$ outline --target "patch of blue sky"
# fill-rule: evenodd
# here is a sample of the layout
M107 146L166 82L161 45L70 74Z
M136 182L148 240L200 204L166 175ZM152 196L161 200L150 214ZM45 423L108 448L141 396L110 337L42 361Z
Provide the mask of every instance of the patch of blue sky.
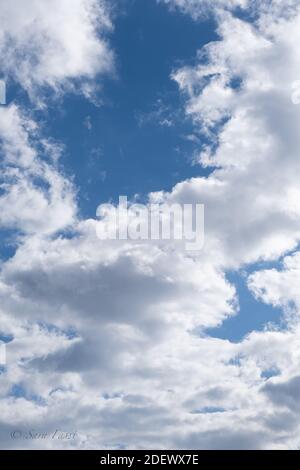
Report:
M193 164L193 157L207 142L198 134L191 120L184 115L184 98L180 95L177 84L170 79L171 72L180 66L193 63L198 50L204 45L217 39L213 18L197 22L178 12L170 13L167 7L154 1L120 0L124 5L123 14L116 16L114 29L109 40L116 53L117 73L115 79L101 79L102 88L99 92L99 99L104 101L100 107L78 95L68 95L63 102L51 102L47 115L36 113L47 134L66 147L62 159L62 164L67 174L74 175L74 181L78 191L78 203L83 217L95 217L97 205L107 201L117 202L120 194L132 197L138 193L142 198L150 192L158 190L170 190L178 182L195 176L206 176L212 171ZM218 328L206 330L212 336L237 341L253 330L263 330L268 322L280 325L281 311L256 300L247 288L246 279L241 273L228 273L228 279L236 286L240 304L240 314L227 320ZM10 241L10 232L1 231L0 257L3 261L13 255L15 247ZM16 99L30 110L30 103L20 88L9 82L8 87L8 103ZM269 266L265 263L248 268L247 275L258 269L265 269ZM232 87L238 89L242 84L237 76L231 83ZM251 14L239 12L243 17L247 14L252 22ZM278 267L281 263L268 265ZM72 339L72 331L68 334Z
M275 269L281 272L284 268L283 261L286 256L290 256L299 251L299 245L286 253L278 259L273 261L261 261L248 266L242 271L227 273L227 279L236 287L239 303L239 310L238 314L224 321L220 327L207 329L206 333L214 337L222 339L227 339L233 342L240 342L245 336L253 331L263 331L269 325L273 327L283 329L284 325L283 309L266 304L255 298L247 286L247 280L250 275L258 271Z

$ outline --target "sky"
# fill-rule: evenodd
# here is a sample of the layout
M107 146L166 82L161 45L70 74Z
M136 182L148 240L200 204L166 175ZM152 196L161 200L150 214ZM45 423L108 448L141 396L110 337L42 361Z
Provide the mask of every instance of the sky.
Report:
M138 194L142 197L153 191L170 190L177 182L195 176L208 174L208 170L193 165L193 153L197 151L198 145L189 139L194 130L192 124L180 107L182 101L176 83L169 78L173 69L182 63L193 62L198 48L216 37L212 18L200 24L194 22L189 16L170 14L167 7L151 1L141 2L129 1L121 4L121 11L115 19L113 32L110 38L110 43L116 55L115 73L114 77L105 77L102 83L103 91L99 98L102 103L98 108L90 101L83 102L82 97L66 96L62 112L61 108L50 110L51 135L66 145L67 153L64 157L64 167L75 176L76 187L80 190L79 205L85 217L94 216L98 203L110 200L118 200L120 194L125 194L131 197ZM179 42L178 35L182 35Z
M0 0L0 28L1 78L7 84L6 104L0 105L0 341L5 345L6 361L0 365L0 449L299 449L300 443L299 415L300 263L299 181L300 61L297 48L300 32L300 1L267 0L35 0L8 2ZM104 223L112 227L110 215L99 220L97 209L101 204L118 204L119 196L127 196L130 203L203 204L205 209L204 247L195 253L173 240L103 240L97 235ZM57 431L73 434L71 439L41 439L38 434Z

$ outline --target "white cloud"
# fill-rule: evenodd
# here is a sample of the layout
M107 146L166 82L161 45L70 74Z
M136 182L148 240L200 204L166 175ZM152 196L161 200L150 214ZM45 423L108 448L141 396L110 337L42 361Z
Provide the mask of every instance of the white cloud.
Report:
M300 308L300 297L298 288L300 276L300 253L296 252L294 255L286 257L284 260L282 269L276 269L274 268L256 272L250 276L248 281L249 287L253 292L255 296L264 302L272 305L276 307L280 307L284 309L288 315L292 312L294 314L299 314Z
M171 9L178 9L185 13L190 15L193 19L197 20L205 15L210 14L219 15L226 11L245 11L256 14L260 13L264 15L263 21L267 17L269 21L272 16L274 20L279 17L290 17L294 15L295 8L298 8L298 0L288 0L283 3L282 0L156 0L159 2L163 2L168 5Z
M211 11L211 10L226 9L230 10L238 7L243 8L249 5L249 0L158 0L158 2L164 2L172 8L177 8L181 9L184 13L188 13L195 19L197 19Z
M299 239L299 209L297 204L298 186L297 175L299 163L298 155L299 137L297 126L300 116L300 108L291 104L292 84L300 67L295 47L299 29L299 14L288 20L283 20L275 26L262 15L258 24L251 25L226 13L219 18L220 41L208 45L199 57L199 65L180 69L172 75L187 98L187 112L201 132L214 137L212 146L205 146L199 154L199 162L206 166L217 167L208 178L200 178L177 185L169 198L174 199L201 201L206 207L206 239L216 246L225 257L224 262L227 266L236 263L255 262L260 259L273 259L296 247Z
M86 221L78 227L79 232L76 238L51 240L27 239L14 257L3 265L1 297L2 324L1 329L17 337L7 348L14 353L8 364L8 375L2 377L6 384L21 383L28 393L27 399L36 409L30 421L35 427L41 418L47 427L58 426L62 407L72 408L72 423L64 418L63 426L76 426L85 438L84 447L117 445L120 441L138 447L147 442L160 447L162 439L151 435L151 429L157 422L165 436L164 443L175 443L177 420L187 420L192 430L198 417L190 412L203 405L194 398L195 403L190 403L193 391L198 388L200 373L207 389L218 383L216 369L222 375L227 367L221 361L230 359L232 346L226 343L201 339L189 331L197 325L213 325L232 310L230 304L235 292L221 275L210 268L199 265L187 257L162 251L154 246L115 245L101 242L96 238L95 221ZM32 330L22 335L22 324L30 319L31 324L51 321L60 333L51 334L41 347L31 348L25 339L27 335L35 341L35 335ZM16 416L10 423L16 423L19 418L19 399L10 404L10 416ZM62 333L71 329L78 332L79 339L68 342ZM47 406L34 403L30 396L42 397ZM173 431L170 436L164 422L172 424ZM215 364L215 353L219 358L219 365ZM73 377L72 383L68 383L68 377Z
M76 216L76 210L74 191L71 183L61 175L57 166L58 146L44 139L35 122L23 113L17 105L0 108L0 127L1 153L3 154L2 165L0 205L0 227L17 229L25 233L48 233L55 232L72 224Z

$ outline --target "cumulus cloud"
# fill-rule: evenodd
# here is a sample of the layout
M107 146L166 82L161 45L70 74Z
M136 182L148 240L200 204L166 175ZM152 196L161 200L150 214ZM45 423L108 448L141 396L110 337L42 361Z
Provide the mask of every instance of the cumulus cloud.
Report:
M19 0L12 3L1 0L0 5L0 19L2 26L0 36L0 49L2 60L1 68L4 75L17 81L35 100L40 93L40 89L49 88L56 92L77 88L86 95L92 94L93 85L92 81L100 74L112 72L113 66L113 55L105 38L106 34L112 27L106 2L102 0L36 0L25 2Z

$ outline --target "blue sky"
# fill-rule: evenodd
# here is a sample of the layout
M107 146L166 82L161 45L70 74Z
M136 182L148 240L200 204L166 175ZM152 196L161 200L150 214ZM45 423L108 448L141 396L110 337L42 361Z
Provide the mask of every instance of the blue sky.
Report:
M192 177L206 176L212 171L194 163L193 157L207 141L198 131L192 120L183 114L183 99L178 92L178 86L171 78L171 72L182 65L194 64L197 51L206 44L217 39L215 20L211 17L199 23L180 12L170 12L165 5L159 5L151 1L143 3L135 0L129 2L116 20L111 40L112 45L117 54L116 75L114 79L105 80L103 84L104 95L103 104L98 106L73 96L66 99L62 110L60 106L51 111L47 124L50 134L66 146L63 164L65 169L74 179L78 192L79 205L83 217L93 217L99 204L108 201L117 202L120 195L126 195L131 198L137 195L142 202L150 192L162 190L170 191L175 184ZM240 342L252 330L263 330L267 323L280 321L281 311L257 301L249 291L244 277L237 273L227 278L236 286L241 310L238 315L226 321L219 327L208 331L211 336ZM188 136L195 136L197 141L190 141Z
M98 97L100 104L84 100L81 96L67 95L63 102L51 107L45 120L41 114L47 133L65 147L61 162L64 170L73 180L77 190L78 207L83 218L94 217L99 204L109 201L117 202L120 195L127 195L129 199L137 195L139 200L144 201L152 191L170 191L175 184L192 177L208 176L212 170L194 163L194 156L200 153L202 146L208 142L205 136L184 112L184 97L178 93L178 86L171 77L172 72L181 66L193 65L198 51L209 42L217 40L216 23L211 15L199 22L178 11L170 12L167 6L153 1L142 2L131 0L120 5L121 9L116 17L110 39L111 45L116 53L115 76L103 79ZM282 312L257 301L247 288L245 277L236 273L227 277L237 289L240 307L240 313L226 321L219 327L208 331L211 336L235 341L239 341L252 330L262 330L267 322L278 322ZM9 247L10 239L8 232L8 244L4 243L3 257L7 257L14 253L14 246ZM20 90L12 85L8 99L13 100ZM26 95L21 94L21 100L30 107Z
M8 359L0 367L0 448L42 448L45 443L21 441L30 430L78 432L73 441L47 443L48 448L114 448L284 449L299 448L299 391L300 283L299 135L300 109L291 94L300 79L299 39L300 19L299 0L290 0L288 11L277 1L219 0L18 0L10 3L0 0L0 31L1 75L7 84L7 105L0 107L0 146L1 168L0 211L0 342L5 344ZM95 214L100 203L117 203L120 195L146 204L159 196L161 202L171 204L205 204L205 245L194 254L172 240L102 240L97 229L110 218L99 220ZM21 431L19 443L9 437L13 426Z
M115 201L121 193L131 197L138 193L142 198L152 191L169 190L178 182L190 177L206 174L208 171L192 164L193 153L199 148L199 143L194 143L187 140L188 136L194 133L194 127L181 109L182 99L178 93L177 84L171 80L171 72L183 63L193 63L197 50L216 36L212 20L208 20L200 24L179 13L170 14L166 6L150 2L128 1L122 14L116 18L111 43L116 53L116 76L105 80L103 84L103 106L97 107L79 97L71 96L64 101L63 111L59 108L51 111L48 123L50 134L66 145L67 151L63 161L66 170L75 176L75 181L79 191L79 203L84 215L94 216L99 203L109 200ZM89 120L92 127L90 130L84 125Z
M247 335L253 331L262 331L266 327L268 323L273 325L274 328L279 327L282 316L282 310L265 304L256 300L252 293L248 290L246 273L228 273L227 276L230 281L236 288L239 301L239 310L237 315L226 320L223 323L220 327L214 328L207 331L210 335L217 338L228 339L234 342L239 342Z

